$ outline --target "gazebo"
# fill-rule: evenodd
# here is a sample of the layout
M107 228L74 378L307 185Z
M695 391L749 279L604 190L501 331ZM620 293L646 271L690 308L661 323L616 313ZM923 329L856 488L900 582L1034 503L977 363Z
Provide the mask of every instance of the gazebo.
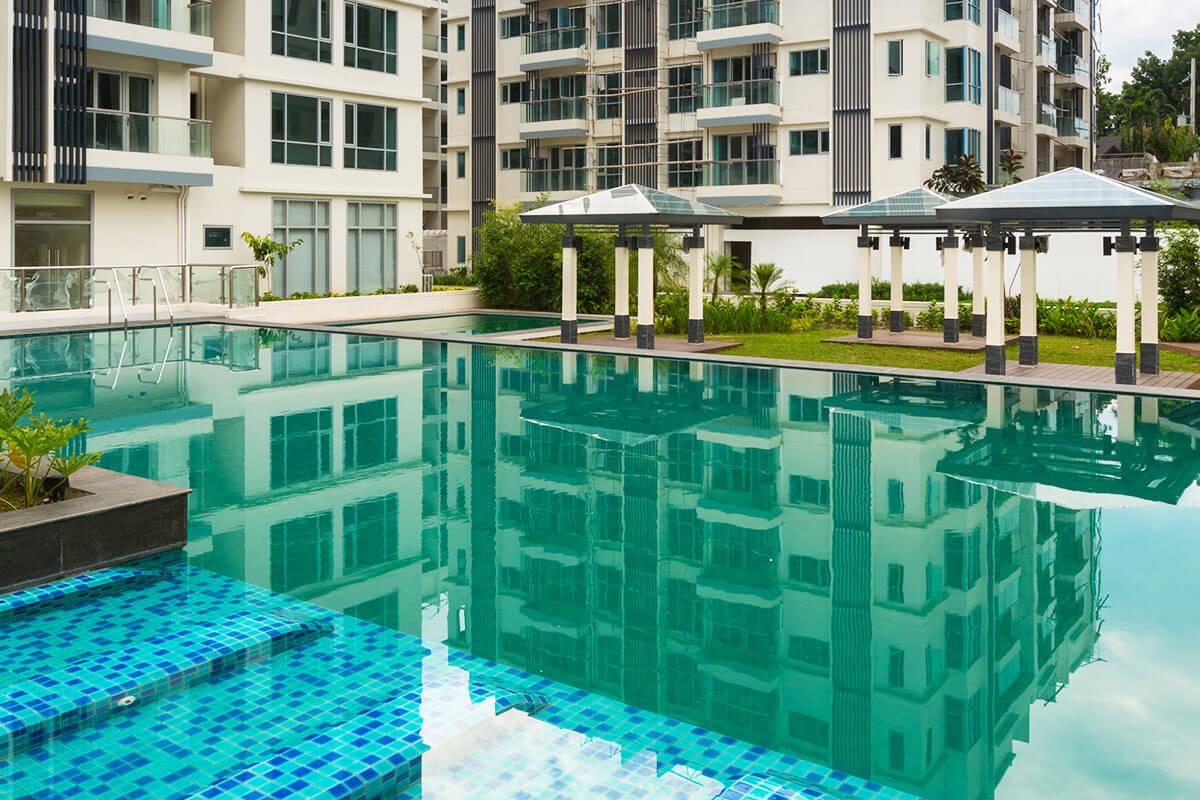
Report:
M629 250L636 249L638 253L637 299L638 315L636 330L637 348L654 349L654 233L664 231L684 232L683 246L689 257L687 286L689 299L688 342L704 342L703 298L704 294L704 239L700 228L705 225L730 225L740 223L743 217L716 207L637 184L629 184L521 213L522 222L533 224L561 224L567 227L563 239L561 341L569 344L578 342L577 295L577 263L581 231L596 231L614 234L615 240L615 301L614 334L617 339L628 339L630 335L629 286Z
M1200 207L1076 168L1070 168L938 206L934 213L944 226L986 228L986 247L988 254L985 369L988 374L1003 375L1007 370L1004 323L1004 253L1013 253L1016 236L1020 234L1021 261L1020 364L1038 364L1038 338L1036 292L1037 253L1048 250L1049 234L1065 232L1096 232L1117 234L1104 237L1103 255L1117 254L1117 343L1115 361L1116 383L1129 385L1137 383L1137 366L1134 256L1142 252L1142 311L1141 373L1155 376L1159 371L1158 312L1158 259L1159 241L1154 232L1157 223L1176 221L1200 223ZM1134 225L1144 226L1145 234L1139 241L1133 235Z

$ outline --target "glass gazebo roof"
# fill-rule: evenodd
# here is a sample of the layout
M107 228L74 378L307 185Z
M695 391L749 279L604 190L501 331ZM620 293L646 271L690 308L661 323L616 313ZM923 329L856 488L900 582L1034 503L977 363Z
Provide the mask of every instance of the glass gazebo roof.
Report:
M944 228L946 223L936 217L936 209L954 201L954 197L922 187L840 210L824 215L822 222L828 226L855 227L865 225L873 226L910 228L915 227Z
M525 212L520 215L523 222L530 223L569 224L580 225L616 225L664 227L690 227L698 225L719 224L728 225L741 223L742 216L707 204L636 184L622 186Z

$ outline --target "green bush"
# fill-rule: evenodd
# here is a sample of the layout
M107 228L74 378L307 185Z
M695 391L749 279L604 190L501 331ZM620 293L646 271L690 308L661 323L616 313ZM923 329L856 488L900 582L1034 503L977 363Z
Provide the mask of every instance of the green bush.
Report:
M1038 332L1051 335L1073 336L1097 338L1116 338L1116 315L1089 301L1076 301L1068 298L1064 300L1038 300ZM1012 314L1010 318L1017 319L1017 314Z
M1168 315L1175 315L1184 311L1200 307L1200 235L1195 227L1177 227L1167 232L1164 238L1164 245L1160 254L1160 297Z
M1160 340L1166 342L1200 342L1200 307L1182 310L1175 314L1166 315L1160 318Z
M944 298L944 284L933 282L904 283L903 292L905 301L918 302L942 302ZM847 300L856 300L858 296L858 284L855 280L825 285L810 296ZM891 285L889 281L874 279L872 283L872 300L891 300ZM959 286L959 301L970 301L972 296L970 292Z

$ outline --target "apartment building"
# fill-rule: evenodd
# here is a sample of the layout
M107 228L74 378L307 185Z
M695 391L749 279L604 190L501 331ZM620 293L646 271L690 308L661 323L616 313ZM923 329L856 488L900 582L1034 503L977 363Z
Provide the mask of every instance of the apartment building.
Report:
M743 262L795 259L797 236L777 233L819 228L818 217L831 209L893 194L920 185L937 168L965 153L977 157L990 181L1001 181L1000 159L1007 150L1021 154L1023 178L1068 166L1090 167L1095 13L1087 0L917 0L901 2L834 0L749 0L738 2L671 0L540 2L451 0L448 21L448 212L452 263L468 262L472 232L490 201L529 202L546 192L553 201L631 181L679 192L739 211L746 223L727 235L727 249Z
M228 288L209 267L250 262L242 232L302 242L272 273L263 288L278 294L367 291L420 282L427 172L437 170L437 149L422 141L440 134L440 111L426 86L441 81L441 9L427 0L55 0L0 0L0 106L9 110L2 132L4 157L0 164L0 250L5 264L17 266L196 265L168 274L177 298L215 299ZM3 310L88 307L109 278L84 271L48 271L0 281ZM124 286L126 296L149 287Z

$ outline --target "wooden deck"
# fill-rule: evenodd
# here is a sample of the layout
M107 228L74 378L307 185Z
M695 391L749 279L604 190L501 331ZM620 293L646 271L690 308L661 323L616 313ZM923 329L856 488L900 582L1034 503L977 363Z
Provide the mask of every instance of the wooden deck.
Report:
M1051 381L1056 385L1066 388L1076 385L1094 386L1100 384L1109 385L1114 391L1123 388L1115 383L1114 368L1108 367L1045 363L1035 366L1023 366L1015 361L1008 361L1005 377L1017 380L1035 379L1040 382ZM1200 385L1200 373L1182 372L1162 372L1157 375L1137 374L1137 386L1169 389L1193 389ZM964 370L957 374L968 375L986 375L985 366L981 364Z
M1200 343L1182 342L1177 343L1161 343L1160 349L1164 351L1170 351L1195 356L1200 356Z
M900 333L876 330L871 339L860 339L854 334L821 340L825 343L836 343L937 350L959 352L984 353L986 342L985 338L962 334L958 343L945 343L941 332L918 331L907 331ZM1006 339L1006 345L1016 342L1018 337L1009 335Z

